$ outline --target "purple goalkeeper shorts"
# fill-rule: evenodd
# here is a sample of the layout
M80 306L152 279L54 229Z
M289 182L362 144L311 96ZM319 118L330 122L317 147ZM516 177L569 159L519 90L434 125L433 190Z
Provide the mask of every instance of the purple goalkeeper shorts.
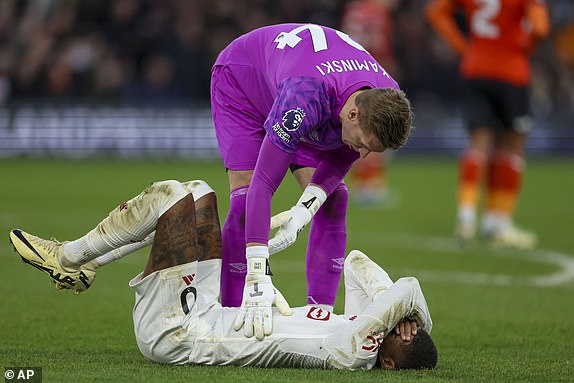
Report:
M254 108L249 97L245 94L236 77L237 67L233 71L227 66L215 66L212 71L211 86L211 109L219 148L225 167L230 170L253 170L256 164L260 148L266 133L263 126L267 116L262 114ZM291 162L296 165L316 168L322 153L304 144L300 144L297 149ZM244 75L249 76L247 71Z

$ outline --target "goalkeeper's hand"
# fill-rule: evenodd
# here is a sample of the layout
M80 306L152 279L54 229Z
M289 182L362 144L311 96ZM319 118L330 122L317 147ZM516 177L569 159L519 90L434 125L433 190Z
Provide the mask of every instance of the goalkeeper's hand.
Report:
M289 210L278 214L271 219L271 230L278 229L274 237L269 240L269 253L274 254L283 250L292 245L296 240L299 234L311 220L312 216L308 209L302 206L296 205Z
M289 210L278 214L272 217L270 226L272 230L278 229L274 236L269 242L269 253L274 254L287 248L295 242L299 234L311 220L320 207L325 201L327 197L326 193L319 187L315 185L308 185L296 205Z
M258 340L262 340L266 336L271 334L273 329L272 314L272 305L275 304L282 315L291 315L292 311L288 303L281 293L273 286L268 265L268 249L263 246L247 247L248 273L246 277L242 304L233 326L234 330L238 331L243 327L245 336L248 337L255 335Z

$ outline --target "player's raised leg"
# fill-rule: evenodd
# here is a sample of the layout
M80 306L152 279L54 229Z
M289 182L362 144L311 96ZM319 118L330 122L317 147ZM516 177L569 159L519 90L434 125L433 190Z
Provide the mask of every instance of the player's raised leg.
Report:
M134 243L129 244L113 250L95 259L93 263L96 268L103 266L143 248L151 245L154 239L155 231L152 231L144 240ZM213 189L204 181L200 180L191 180L193 181L182 182L183 186L192 194L195 201L207 194L214 193Z
M58 289L70 289L80 292L89 288L95 277L95 265L90 262L99 257L123 246L141 241L154 231L159 217L180 200L189 194L188 190L178 181L163 181L152 184L136 197L123 203L111 213L92 230L82 237L74 241L61 243L51 240L46 240L24 232L18 229L11 231L10 238L16 250L25 262L49 274Z

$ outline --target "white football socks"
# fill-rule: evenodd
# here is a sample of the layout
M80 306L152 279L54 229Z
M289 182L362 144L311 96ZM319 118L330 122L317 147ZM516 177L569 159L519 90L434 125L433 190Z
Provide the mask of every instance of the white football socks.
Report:
M512 218L505 214L497 212L489 211L484 216L481 223L481 233L486 236L492 235L495 233L500 232L506 230L513 226L513 222Z
M96 267L101 267L123 257L152 244L154 239L155 231L148 235L145 239L139 242L125 245L119 248L113 250L105 254L100 256L95 259Z
M458 207L457 216L458 221L461 222L469 224L474 224L476 221L476 209L474 206L465 204Z

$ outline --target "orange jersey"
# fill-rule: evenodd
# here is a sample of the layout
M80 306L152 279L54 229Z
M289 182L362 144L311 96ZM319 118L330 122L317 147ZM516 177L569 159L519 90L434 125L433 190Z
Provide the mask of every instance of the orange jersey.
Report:
M431 0L427 8L427 17L435 29L462 55L460 69L462 76L466 78L477 78L495 80L506 82L519 86L527 84L530 80L530 71L529 54L536 39L543 37L549 32L549 21L546 7L543 0ZM457 9L463 9L467 23L468 37L463 36L454 21L454 15Z

